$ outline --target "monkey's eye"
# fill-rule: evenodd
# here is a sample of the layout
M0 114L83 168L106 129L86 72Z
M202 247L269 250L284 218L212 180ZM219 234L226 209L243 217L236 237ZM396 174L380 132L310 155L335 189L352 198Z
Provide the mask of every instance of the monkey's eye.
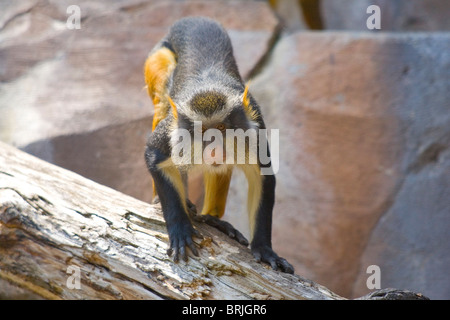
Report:
M216 129L220 130L221 131L225 130L225 125L222 123L220 123L216 125Z

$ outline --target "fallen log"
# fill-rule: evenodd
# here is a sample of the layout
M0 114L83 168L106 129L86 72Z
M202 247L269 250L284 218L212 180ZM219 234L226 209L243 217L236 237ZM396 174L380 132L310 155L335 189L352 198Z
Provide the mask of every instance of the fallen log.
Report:
M199 257L191 256L187 262L174 263L166 254L168 238L160 207L142 202L69 171L43 161L0 142L0 298L9 299L271 299L344 299L322 286L297 275L290 275L271 270L268 266L255 262L249 249L228 238L215 229L200 223L193 223L205 238L195 240L199 249Z

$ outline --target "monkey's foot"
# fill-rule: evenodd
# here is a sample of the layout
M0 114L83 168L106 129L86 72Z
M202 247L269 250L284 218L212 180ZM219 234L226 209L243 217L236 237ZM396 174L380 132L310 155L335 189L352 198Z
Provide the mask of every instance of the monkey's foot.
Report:
M237 241L241 244L247 247L249 243L247 239L236 229L229 223L225 221L220 220L220 218L207 214L205 215L198 215L193 218L197 221L205 223L211 226L216 228L227 235L231 238Z
M279 270L286 273L293 274L294 270L293 266L285 259L279 256L268 246L260 246L254 247L253 245L251 250L257 262L264 262L270 264L273 270Z

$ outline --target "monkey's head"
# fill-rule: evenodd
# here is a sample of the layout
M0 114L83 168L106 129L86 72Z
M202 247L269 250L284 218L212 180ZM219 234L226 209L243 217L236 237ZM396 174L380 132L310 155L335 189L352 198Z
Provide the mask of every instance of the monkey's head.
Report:
M248 158L248 142L238 146L239 137L235 134L246 134L250 131L258 128L257 119L259 114L251 108L247 85L243 92L231 92L224 93L224 90L211 89L198 91L185 101L175 102L168 96L176 123L176 127L172 134L172 148L181 149L184 163L207 165L212 170L225 170L226 166L236 164L239 148L244 148L245 157Z

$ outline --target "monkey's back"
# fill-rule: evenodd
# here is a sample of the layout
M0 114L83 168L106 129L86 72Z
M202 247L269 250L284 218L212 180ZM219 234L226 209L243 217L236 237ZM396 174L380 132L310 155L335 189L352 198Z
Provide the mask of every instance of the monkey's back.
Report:
M229 36L223 27L212 19L201 17L189 17L177 21L170 29L168 33L155 47L150 53L146 61L144 70L148 93L152 99L155 111L153 119L152 132L160 122L171 114L170 109L169 97L178 104L179 111L182 111L188 101L200 101L195 96L200 95L204 98L207 94L209 99L201 99L201 101L219 101L218 96L232 96L232 93L241 93L244 89L244 85L239 73L233 54L233 50ZM205 111L214 112L216 108L212 103L205 106L197 106Z
M177 61L177 65L172 76L172 81L171 96L173 93L174 98L188 88L191 83L200 83L204 81L216 84L222 82L226 85L231 85L230 81L240 85L242 82L233 54L233 50L230 39L224 28L219 24L213 20L201 17L188 17L178 21L172 26L166 39L169 47L175 54Z

